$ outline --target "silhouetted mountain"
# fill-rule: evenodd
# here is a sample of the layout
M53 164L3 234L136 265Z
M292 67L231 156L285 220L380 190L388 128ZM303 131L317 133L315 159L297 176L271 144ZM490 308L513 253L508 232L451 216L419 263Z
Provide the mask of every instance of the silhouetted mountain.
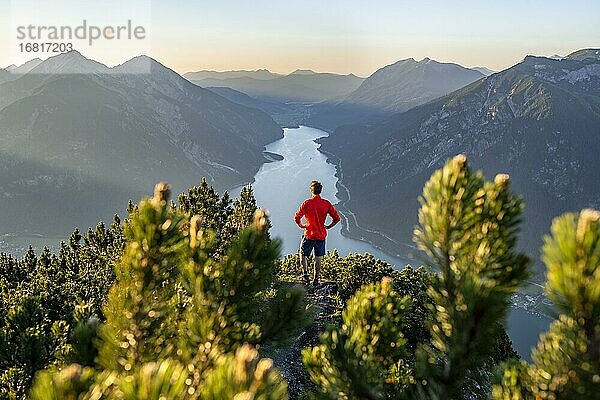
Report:
M221 96L226 98L231 101L251 108L258 108L264 110L268 109L272 107L279 109L284 105L277 102L271 102L258 99L252 97L244 93L228 87L207 87L205 88Z
M587 61L592 60L599 61L600 59L600 49L582 49L570 54L564 58L566 58L572 60Z
M42 62L43 61L39 58L35 58L35 59L30 60L21 65L18 66L14 64L4 69L14 74L19 75L24 74L30 71Z
M329 73L317 73L306 70L300 70L287 75L269 79L260 79L250 76L243 76L221 79L211 78L197 79L193 73L183 75L188 79L202 87L228 87L244 93L252 97L273 101L286 102L317 102L345 95L356 89L364 79L352 75L341 75Z
M236 90L226 87L207 87L207 89L234 102L250 108L257 108L266 112L281 126L286 126L297 125L304 121L309 111L306 105L295 103L289 103L274 101L266 99L255 98Z
M363 105L390 112L401 112L446 94L477 80L481 78L482 74L456 64L446 63L440 63L426 58L417 63L414 59L403 60L379 70L369 77L359 88L344 99L345 103Z
M316 72L312 70L308 69L297 69L291 73L289 74L292 75L311 75L316 74Z
M246 77L261 80L273 79L284 75L273 73L265 69L260 69L253 71L242 70L224 71L211 71L205 70L194 72L189 72L184 75L188 80L195 81L200 81L206 79L221 79L219 80L234 78Z
M137 57L117 67L109 68L73 51L46 60L18 79L0 84L0 196L3 203L11 203L0 210L4 231L29 231L64 233L73 226L90 224L122 208L130 197L137 198L150 190L158 180L167 180L177 192L197 183L204 177L221 189L250 181L264 160L263 152L265 144L282 137L282 130L265 112L234 103L210 91L198 87L157 62L145 56Z
M450 63L442 63L426 58L418 62L411 58L402 60L380 69L370 76L354 91L341 100L333 101L319 104L310 119L310 124L317 126L330 131L341 125L355 123L368 119L380 119L394 113L404 111L442 96L477 80L485 76L480 72Z
M538 255L542 235L548 232L552 218L566 211L578 210L587 206L600 208L600 139L600 64L597 50L586 50L574 53L561 60L529 56L517 65L478 81L447 96L397 115L385 122L344 127L337 130L328 138L322 140L324 150L332 153L341 160L342 182L351 191L346 206L357 213L362 236L381 242L382 238L371 233L367 229L378 230L408 247L416 220L417 198L430 174L449 158L459 153L467 154L471 165L490 177L499 172L510 173L513 189L524 196L526 207L521 243L533 257ZM399 245L387 241L387 246L398 251Z
M9 81L17 79L22 75L28 72L34 68L42 62L38 57L19 66L12 64L4 69L0 69L0 84Z
M0 69L0 84L7 81L12 80L13 77L10 73L10 72L4 69Z
M477 71L481 73L485 76L488 76L493 74L497 72L497 71L492 70L484 66L480 66L482 67L471 67L470 69Z

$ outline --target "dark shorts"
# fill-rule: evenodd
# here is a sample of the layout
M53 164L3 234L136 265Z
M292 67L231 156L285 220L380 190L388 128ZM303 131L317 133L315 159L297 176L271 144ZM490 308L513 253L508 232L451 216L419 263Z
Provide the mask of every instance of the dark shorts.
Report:
M312 240L307 238L303 236L300 245L300 250L303 255L309 256L314 248L314 253L317 257L325 255L325 240Z

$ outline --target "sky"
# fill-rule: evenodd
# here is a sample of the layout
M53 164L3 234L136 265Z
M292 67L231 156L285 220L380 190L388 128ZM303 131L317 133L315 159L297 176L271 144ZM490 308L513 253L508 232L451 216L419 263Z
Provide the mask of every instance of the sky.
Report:
M419 60L426 57L445 62L454 62L467 66L486 66L495 70L504 69L522 60L525 55L564 55L581 48L600 47L600 1L514 0L497 1L359 0L250 1L218 0L130 0L126 1L106 0L99 1L83 0L0 0L0 66L23 62L36 55L16 52L15 25L48 21L73 24L84 18L96 24L118 24L129 19L144 26L149 36L144 42L109 42L79 49L84 55L110 65L115 65L141 53L147 54L181 73L203 69L221 70L266 68L274 72L287 73L299 68L324 72L351 73L366 77L382 66L410 57Z

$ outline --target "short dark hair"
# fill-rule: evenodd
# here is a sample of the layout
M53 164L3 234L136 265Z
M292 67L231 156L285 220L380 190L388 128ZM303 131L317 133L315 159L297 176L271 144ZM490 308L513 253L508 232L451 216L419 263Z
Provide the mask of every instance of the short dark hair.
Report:
M319 181L315 180L312 180L310 186L311 193L316 194L321 194L322 190L322 185Z

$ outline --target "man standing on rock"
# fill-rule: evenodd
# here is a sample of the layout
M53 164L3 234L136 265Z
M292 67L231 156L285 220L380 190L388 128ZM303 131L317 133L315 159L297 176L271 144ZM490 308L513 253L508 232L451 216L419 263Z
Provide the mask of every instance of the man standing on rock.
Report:
M325 239L327 234L326 230L331 228L337 224L340 220L340 216L334 207L328 200L321 198L322 184L316 180L312 180L310 186L312 197L304 201L295 215L295 223L304 230L300 246L301 260L305 284L309 284L308 266L308 262L307 258L314 249L315 260L313 280L313 285L318 285L322 258L325 254ZM332 218L332 222L325 226L325 222L328 214ZM306 223L301 223L304 216Z

